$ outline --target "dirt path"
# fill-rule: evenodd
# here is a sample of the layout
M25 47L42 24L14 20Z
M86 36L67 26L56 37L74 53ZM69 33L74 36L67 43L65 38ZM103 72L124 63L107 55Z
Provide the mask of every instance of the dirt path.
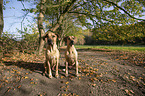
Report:
M64 75L65 74L63 70L64 66L63 64L64 62L64 51L62 50L61 52L59 73L60 77L60 78L56 79L56 78L49 79L48 77L42 75L43 69L44 71L43 64L43 59L37 61L41 61L39 62L29 62L29 60L25 62L21 60L17 61L7 60L3 59L3 63L1 63L0 68L0 96L107 96L105 95L114 96L144 96L145 94L145 68L144 64L143 66L132 65L128 62L124 60L119 60L115 59L109 54L113 52L112 51L96 50L78 50L79 58L79 63L80 65L79 70L81 75L80 77L76 77L74 76L75 70L69 70L69 77L66 78Z

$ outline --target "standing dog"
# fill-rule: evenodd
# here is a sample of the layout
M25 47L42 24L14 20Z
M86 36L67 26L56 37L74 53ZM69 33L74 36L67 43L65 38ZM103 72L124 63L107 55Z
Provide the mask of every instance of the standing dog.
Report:
M47 73L49 70L49 78L52 78L52 71L50 70L54 69L55 65L56 67L56 72L55 77L58 78L59 77L58 70L59 57L60 53L59 55L59 49L58 51L56 41L58 36L54 33L50 32L49 32L45 34L44 38L46 42L46 53L45 57L46 55L46 60L44 66L45 70L45 74L42 75L48 74Z
M75 40L74 36L67 36L63 38L65 39L63 40L67 43L67 47L65 52L65 56L66 62L65 61L66 68L65 72L66 70L66 78L68 75L68 66L73 66L75 63L76 69L76 76L79 76L78 71L78 66L79 66L77 58L78 56L77 52L74 46L74 38Z

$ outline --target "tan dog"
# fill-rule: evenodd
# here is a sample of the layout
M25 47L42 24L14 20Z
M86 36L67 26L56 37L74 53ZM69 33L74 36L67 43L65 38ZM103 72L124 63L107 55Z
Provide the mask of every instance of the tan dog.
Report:
M56 41L58 36L54 33L50 32L49 32L45 34L44 38L46 42L46 60L44 65L45 69L45 74L43 75L47 74L48 69L49 71L49 78L52 78L52 71L50 70L54 69L55 65L56 67L56 72L55 77L58 78L59 77L58 70L59 57L60 53L59 55L59 50L57 48Z
M68 76L68 66L73 66L75 63L76 69L76 76L79 76L78 71L78 66L79 66L77 58L78 58L78 55L74 45L74 38L75 40L74 36L66 36L64 39L64 40L67 44L67 47L65 52L65 56L66 62L65 61L66 67L66 71L65 69L66 73L66 76Z

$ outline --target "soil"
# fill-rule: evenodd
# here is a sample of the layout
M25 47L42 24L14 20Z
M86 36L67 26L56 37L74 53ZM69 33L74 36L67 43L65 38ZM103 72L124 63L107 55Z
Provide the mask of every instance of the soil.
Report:
M42 59L37 59L35 62L27 60L28 61L20 60L15 60L10 58L13 56L7 56L7 58L3 58L0 64L0 96L107 96L105 95L112 96L145 96L145 64L144 57L142 57L142 63L135 63L130 61L131 57L126 58L125 60L125 56L131 56L128 54L123 52L110 50L101 50L81 49L77 49L78 53L79 67L79 72L80 76L78 77L75 76L75 69L73 69L69 70L69 76L65 78L65 74L64 69L65 68L64 63L65 60L64 55L64 49L60 49L61 56L60 57L59 78L52 77L54 78L51 79L47 77L49 76L43 76L42 74L44 70L43 66L44 60L44 55L41 56ZM53 75L54 76L55 75L55 71L54 70ZM140 61L135 59L134 61ZM117 54L122 54L120 55Z

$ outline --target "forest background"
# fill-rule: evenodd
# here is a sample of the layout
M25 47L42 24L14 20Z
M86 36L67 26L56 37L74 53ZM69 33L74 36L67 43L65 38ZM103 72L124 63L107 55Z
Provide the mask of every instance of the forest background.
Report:
M1 43L3 52L6 52L11 49L28 50L26 49L39 50L40 54L44 45L44 41L42 38L46 32L50 31L59 34L60 38L58 42L58 46L63 46L63 38L68 35L73 35L77 38L76 43L78 45L144 45L145 43L145 16L145 2L142 0L1 0L2 10L4 14L2 14L4 19L4 30L1 30Z

